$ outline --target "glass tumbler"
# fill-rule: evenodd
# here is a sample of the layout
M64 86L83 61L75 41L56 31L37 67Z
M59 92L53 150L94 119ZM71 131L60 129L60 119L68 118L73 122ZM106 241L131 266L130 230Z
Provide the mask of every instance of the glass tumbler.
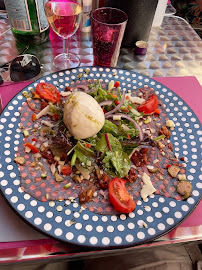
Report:
M120 48L124 33L128 18L127 14L121 10L114 8L107 7L103 8L99 8L93 11L91 15L92 40L93 44L94 66L101 66L114 67L116 66L120 50Z

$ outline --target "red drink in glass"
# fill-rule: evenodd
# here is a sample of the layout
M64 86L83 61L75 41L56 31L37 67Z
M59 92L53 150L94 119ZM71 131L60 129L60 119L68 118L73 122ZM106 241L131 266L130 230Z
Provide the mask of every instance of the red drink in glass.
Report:
M93 53L94 55L94 66L109 66L113 67L116 66L120 50L120 48L123 36L127 21L127 15L123 11L113 8L102 8L95 10L92 14L91 22L92 28Z

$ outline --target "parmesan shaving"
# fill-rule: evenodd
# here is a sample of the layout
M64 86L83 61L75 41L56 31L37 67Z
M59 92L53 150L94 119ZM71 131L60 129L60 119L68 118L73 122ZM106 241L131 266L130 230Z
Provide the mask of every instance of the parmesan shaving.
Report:
M146 200L148 196L152 195L156 190L153 186L149 176L145 173L143 173L142 178L142 179L144 183L144 184L141 190L141 196L144 202Z
M48 105L43 109L36 115L36 119L38 119L43 116L47 115L49 111L49 105Z

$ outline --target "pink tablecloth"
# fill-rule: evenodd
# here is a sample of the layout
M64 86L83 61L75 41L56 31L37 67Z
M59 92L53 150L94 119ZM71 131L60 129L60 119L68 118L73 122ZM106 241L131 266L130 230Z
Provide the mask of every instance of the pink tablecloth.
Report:
M154 79L166 86L182 98L189 106L195 113L198 118L202 124L202 107L200 103L201 100L202 102L202 88L195 76L188 76L186 77L164 77L152 78ZM202 225L202 199L201 201L197 207L194 211L180 226L183 227L189 227Z
M196 77L190 76L185 77L164 77L152 78L161 83L170 89L182 98L190 107L195 113L199 119L202 124L202 107L200 103L202 100L202 87L199 83ZM2 97L3 105L5 106L13 96L17 94L20 90L27 86L29 83L25 82L11 85L10 86L0 87L0 93ZM194 211L180 226L183 227L192 227L202 225L202 200Z

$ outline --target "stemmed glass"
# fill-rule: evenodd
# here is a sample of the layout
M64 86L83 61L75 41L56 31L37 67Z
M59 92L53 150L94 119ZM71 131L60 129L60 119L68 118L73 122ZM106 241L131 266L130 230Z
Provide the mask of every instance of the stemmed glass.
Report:
M62 69L73 68L79 66L80 62L79 58L76 55L69 53L68 42L68 38L72 36L76 32L79 27L82 15L82 8L79 0L75 1L67 0L43 0L44 4L44 8L47 19L52 29L58 36L62 37L63 41L63 53L56 56L54 59L53 63L56 68L60 70Z

